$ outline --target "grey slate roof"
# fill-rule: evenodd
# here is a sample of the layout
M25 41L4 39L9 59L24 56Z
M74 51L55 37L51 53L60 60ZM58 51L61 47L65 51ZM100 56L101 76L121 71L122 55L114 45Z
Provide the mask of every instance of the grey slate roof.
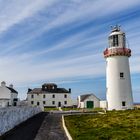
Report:
M81 95L80 98L81 103L82 102L89 97L93 95L94 96L98 99L101 100L98 98L93 94L84 94L86 95Z
M18 93L15 89L8 87L7 87L11 92L12 93L17 93L18 95Z
M52 93L69 93L69 91L64 88L59 88L48 90L49 89L42 90L42 88L34 88L34 89L28 92L27 94L39 94Z

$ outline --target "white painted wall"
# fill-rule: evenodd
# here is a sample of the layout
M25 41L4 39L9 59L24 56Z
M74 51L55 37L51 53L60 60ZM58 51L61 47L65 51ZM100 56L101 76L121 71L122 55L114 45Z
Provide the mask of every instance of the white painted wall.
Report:
M80 98L82 97L78 96L78 108L87 108L87 101L93 101L94 103L94 108L100 107L100 101L96 96L92 95L91 95L83 101L81 103L81 99Z
M10 99L11 97L11 91L7 88L4 86L0 86L0 99Z
M129 61L127 56L111 56L113 57L109 57L106 59L107 63L106 70L107 81L106 85L107 89L106 95L107 93L108 110L112 110L114 109L118 110L127 109L132 109L133 107L133 101L131 85L130 72L129 65ZM123 72L124 74L124 78L120 78L120 72ZM126 106L124 108L122 105L122 101L124 101L126 102Z
M19 98L17 96L19 95L16 93L11 93L11 104L12 106L14 104L13 99L15 98ZM17 104L18 106L18 101Z
M7 107L9 104L10 106L13 105L13 99L16 98L17 98L18 94L16 93L11 93L11 89L10 91L6 86L6 83L4 82L2 82L0 88L0 107Z
M72 103L71 94L68 93L51 93L45 94L47 93L43 94L42 93L40 94L27 94L27 100L29 105L33 105L31 103L31 101L34 101L34 105L32 106L36 106L38 101L39 103L40 101L40 106L58 106L58 103L61 102L61 106L72 106ZM67 96L67 98L64 98L64 95L66 94ZM31 98L31 95L34 95L34 98ZM52 104L52 101L55 101L55 104ZM53 94L55 95L55 98L51 97L53 96ZM43 104L43 101L47 102L45 103L47 104ZM64 104L65 101L67 101L67 104ZM44 95L47 97L43 98L43 96Z
M17 125L31 117L36 114L42 111L40 110L42 109L35 107L8 107L6 108L1 108L0 111L0 135L1 135L13 128Z
M94 108L100 107L100 100L96 97L93 95L90 96L86 99L84 101L84 107L87 108L87 101L93 101L94 103Z
M5 107L9 105L11 101L9 100L11 99L0 99L0 108L3 107Z
M103 100L101 101L100 102L100 108L107 109L107 101Z

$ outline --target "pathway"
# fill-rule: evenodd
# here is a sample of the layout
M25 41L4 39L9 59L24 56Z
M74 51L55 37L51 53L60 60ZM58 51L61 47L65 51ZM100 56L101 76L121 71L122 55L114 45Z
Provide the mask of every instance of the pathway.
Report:
M40 128L36 137L35 140L67 140L67 138L63 129L62 124L62 114L54 113L55 114L50 114L46 116L43 123L42 122L41 128Z

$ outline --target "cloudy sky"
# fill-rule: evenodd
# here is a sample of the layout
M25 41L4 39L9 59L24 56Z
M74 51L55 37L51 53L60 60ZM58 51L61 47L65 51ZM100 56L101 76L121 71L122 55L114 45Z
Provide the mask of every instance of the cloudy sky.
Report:
M140 101L140 45L140 1L138 0L119 0L115 1L111 0L35 0L0 0L0 81L6 81L7 85L13 83L15 87L19 92L19 97L23 99L26 98L27 88L39 87L46 82L54 82L58 84L59 87L72 88L72 94L73 98L80 94L89 93L95 93L100 99L105 99L105 92L106 86L105 79L105 60L103 57L103 51L108 45L108 41L107 39L110 32L110 26L118 24L127 35L127 43L132 50L132 56L130 59L131 74L134 100L136 102Z

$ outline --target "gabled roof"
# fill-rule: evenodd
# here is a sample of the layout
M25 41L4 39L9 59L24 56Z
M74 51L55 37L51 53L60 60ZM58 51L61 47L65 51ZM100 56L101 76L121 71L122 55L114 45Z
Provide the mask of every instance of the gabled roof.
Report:
M18 93L15 89L8 87L7 87L11 92L12 93L17 93L18 95Z
M71 89L67 90L64 88L58 88L56 84L54 83L46 83L42 85L42 88L35 88L32 90L33 89L28 89L28 93L26 94L41 94L56 93L71 93Z
M39 94L52 93L69 93L69 91L64 88L59 88L48 90L49 89L42 90L42 88L34 88L34 89L28 92L27 94Z
M86 99L91 96L93 96L100 100L100 99L95 96L94 94L86 94L84 95L80 95L80 102L82 102Z

